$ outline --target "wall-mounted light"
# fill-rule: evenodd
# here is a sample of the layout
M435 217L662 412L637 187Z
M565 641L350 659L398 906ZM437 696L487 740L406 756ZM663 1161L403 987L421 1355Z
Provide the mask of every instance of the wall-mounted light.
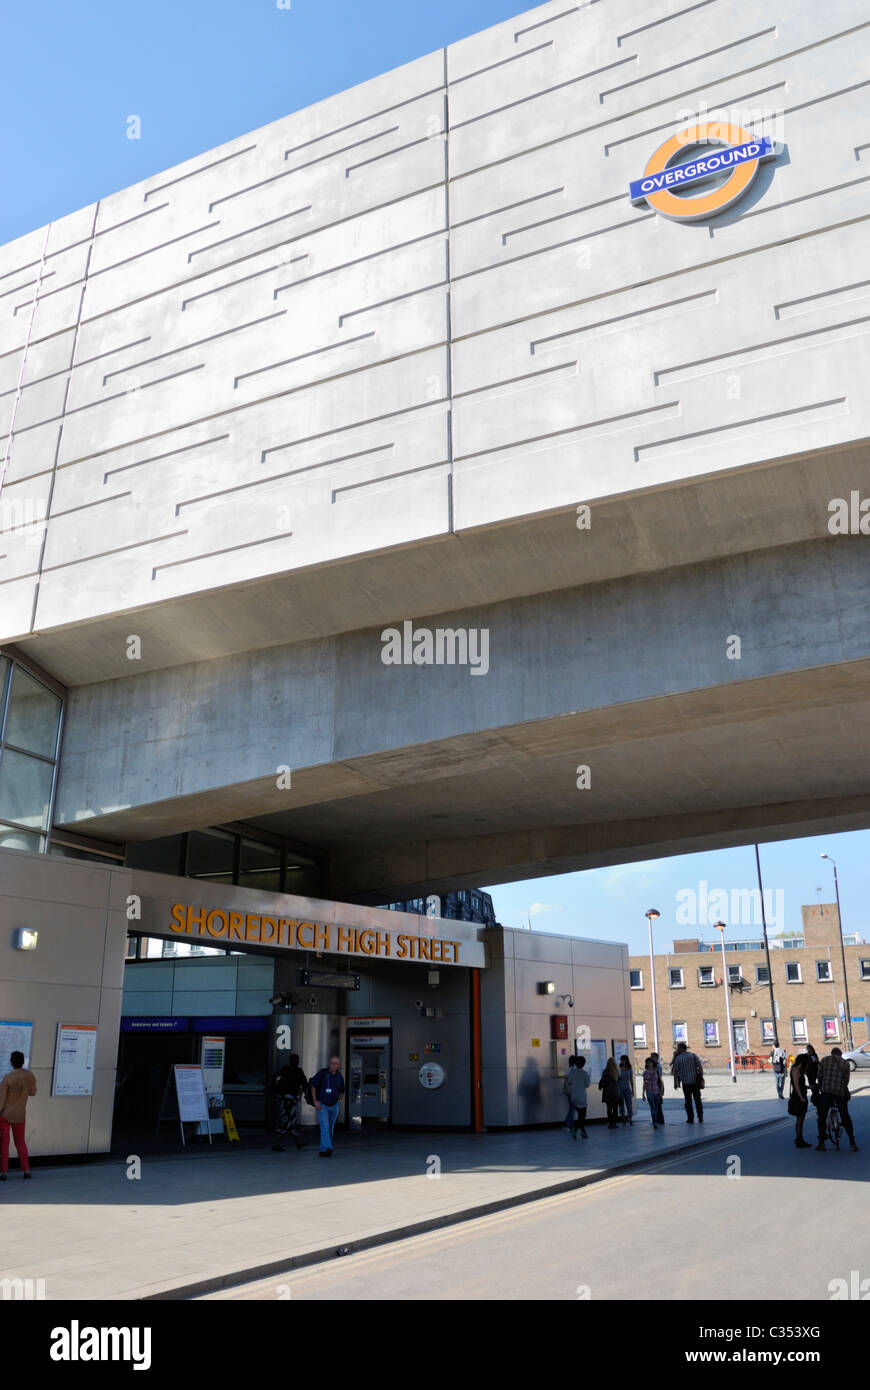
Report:
M541 982L538 982L538 993L544 995L553 995L555 992L555 983L551 981L545 981Z
M34 950L37 948L38 934L36 930L25 928L18 928L13 931L13 939L12 941L13 949L22 950Z

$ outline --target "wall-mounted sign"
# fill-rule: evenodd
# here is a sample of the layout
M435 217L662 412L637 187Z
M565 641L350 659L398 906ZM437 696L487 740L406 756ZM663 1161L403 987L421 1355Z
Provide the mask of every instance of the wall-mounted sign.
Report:
M210 1035L204 1035L201 1040L201 1067L206 1093L222 1094L224 1087L224 1069L226 1045L226 1037Z
M445 1077L444 1071L440 1064L434 1063L426 1063L420 1068L419 1075L420 1084L427 1089L436 1089L443 1084Z
M644 202L662 217L681 222L691 222L714 216L724 211L744 195L754 180L761 162L774 158L776 151L769 137L755 137L740 126L723 122L706 122L686 128L661 145L650 158L641 178L630 183L630 201L636 205ZM730 170L729 178L700 196L681 197L677 191L711 179ZM707 146L713 147L709 153L700 153L687 160L683 157L691 151Z
M387 1016L349 1016L347 1019L347 1025L354 1028L367 1027L374 1028L380 1030L391 1028L391 1017Z
M428 1053L440 1053L442 1049L442 1046L440 1042L425 1043L425 1051Z
M97 1025L77 1025L58 1023L57 1029L52 1092L53 1096L89 1096L93 1094L97 1032Z
M231 944L235 942L265 946L410 961L423 961L449 965L485 965L483 945L475 941L446 939L435 935L402 932L389 928L361 928L308 920L304 920L174 902L170 908L169 932L174 936L182 935Z
M11 1052L20 1050L24 1055L24 1067L29 1069L32 1045L33 1023L29 1021L0 1020L0 1075L5 1074L11 1067Z

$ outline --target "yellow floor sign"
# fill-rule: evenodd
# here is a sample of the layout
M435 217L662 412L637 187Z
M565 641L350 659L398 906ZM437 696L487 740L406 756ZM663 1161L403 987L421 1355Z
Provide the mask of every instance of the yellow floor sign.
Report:
M222 1111L226 1135L230 1141L239 1140L239 1136L232 1112L228 1107Z

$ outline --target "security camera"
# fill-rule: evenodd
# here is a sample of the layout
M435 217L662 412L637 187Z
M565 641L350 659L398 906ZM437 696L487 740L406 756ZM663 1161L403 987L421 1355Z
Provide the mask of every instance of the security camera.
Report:
M308 998L308 1005L313 1008L318 1004L318 1000L316 995L310 995Z
M415 1001L415 1007L418 1009L422 1009L424 1006L423 1002L420 998Z

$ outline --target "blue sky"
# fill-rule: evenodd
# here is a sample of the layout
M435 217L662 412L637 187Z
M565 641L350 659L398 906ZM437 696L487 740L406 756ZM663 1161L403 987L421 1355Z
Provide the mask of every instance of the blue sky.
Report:
M708 941L720 939L709 923L722 917L728 927L728 937L760 937L755 903L740 895L740 890L753 890L757 885L755 853L752 846L686 855L490 887L498 919L507 926L526 927L530 918L533 930L625 941L633 954L648 951L647 908L657 908L662 914L655 927L656 950L669 950L674 938L701 936ZM769 931L801 931L801 905L835 902L833 870L819 855L826 850L838 864L843 929L870 940L870 831L861 831L760 845L760 854ZM715 889L727 893L727 906L713 896Z
M512 0L365 0L273 0L152 0L139 5L97 0L78 5L46 0L39 4L7 5L4 15L4 119L0 126L0 155L5 195L0 201L0 244L280 117L532 7ZM628 941L633 951L646 950L645 909L658 907L657 943L668 947L674 935L693 935L695 928L676 921L681 892L755 888L755 862L751 846L536 880L491 889L499 916L508 925L523 926L531 916L532 928ZM787 931L800 928L800 904L833 900L832 872L818 857L825 848L839 861L844 927L870 939L870 831L767 845L762 854L764 877L775 911L781 902ZM127 139L127 119L135 114L141 120L141 140ZM739 934L756 935L751 924Z
M290 0L291 8L279 8L279 0L152 0L138 5L111 0L86 0L82 5L44 1L5 5L2 31L4 58L4 118L0 125L0 157L6 196L0 200L0 245L222 143L532 7L504 0ZM141 119L141 140L127 139L127 118L133 114Z

